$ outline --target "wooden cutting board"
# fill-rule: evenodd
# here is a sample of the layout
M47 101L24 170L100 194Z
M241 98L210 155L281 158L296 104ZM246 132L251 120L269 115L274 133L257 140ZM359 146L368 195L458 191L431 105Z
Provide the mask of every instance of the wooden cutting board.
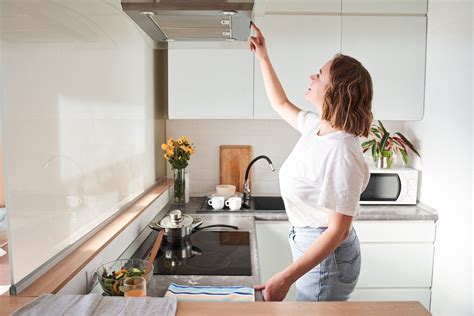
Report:
M220 173L219 184L231 184L236 186L236 192L243 192L245 175L246 169L252 158L252 146L248 145L220 145ZM251 180L249 174L249 188Z

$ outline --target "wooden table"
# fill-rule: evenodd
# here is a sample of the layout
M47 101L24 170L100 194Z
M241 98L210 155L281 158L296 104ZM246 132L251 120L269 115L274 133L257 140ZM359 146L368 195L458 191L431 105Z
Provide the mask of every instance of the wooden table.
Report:
M179 302L177 309L177 316L199 315L214 316L248 315L257 316L267 316L292 315L296 316L311 315L349 315L354 316L361 315L403 315L418 316L432 315L418 302L400 302L395 302L267 302L245 303L213 302ZM34 299L35 297L26 297L18 296L14 297L4 296L0 296L0 315L9 315L19 307Z

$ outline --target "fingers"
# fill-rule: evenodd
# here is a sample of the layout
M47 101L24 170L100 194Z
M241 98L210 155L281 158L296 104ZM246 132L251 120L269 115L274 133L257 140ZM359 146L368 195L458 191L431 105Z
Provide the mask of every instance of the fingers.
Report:
M259 42L263 42L264 38L262 33L258 27L252 22L251 23L251 27L255 30L257 37L259 40Z
M254 285L254 289L257 290L264 290L266 286L265 284L261 284L259 285Z
M255 51L256 49L259 45L257 38L250 36L248 39L249 48L251 51Z

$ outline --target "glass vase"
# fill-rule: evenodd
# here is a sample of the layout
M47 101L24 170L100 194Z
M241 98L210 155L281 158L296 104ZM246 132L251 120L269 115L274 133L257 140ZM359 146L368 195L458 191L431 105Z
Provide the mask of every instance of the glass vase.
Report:
M179 169L174 169L174 203L178 205L184 204L185 202L185 170L186 169L183 168Z

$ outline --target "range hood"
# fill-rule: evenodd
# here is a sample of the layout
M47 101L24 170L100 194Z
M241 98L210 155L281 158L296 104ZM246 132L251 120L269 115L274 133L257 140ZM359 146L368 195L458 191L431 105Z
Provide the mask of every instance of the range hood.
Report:
M203 1L163 0L122 0L122 8L155 42L186 41L246 41L250 31L249 27L254 4L254 0L207 0Z

